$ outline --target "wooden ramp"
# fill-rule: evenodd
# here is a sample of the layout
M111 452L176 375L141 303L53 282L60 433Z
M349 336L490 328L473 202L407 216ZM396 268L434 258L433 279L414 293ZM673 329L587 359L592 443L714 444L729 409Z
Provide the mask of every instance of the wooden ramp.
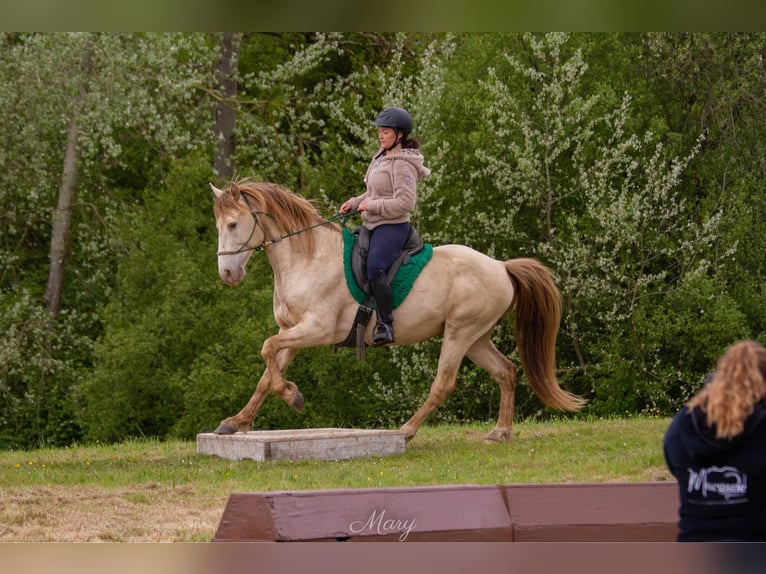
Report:
M234 460L251 459L256 461L317 459L328 460L337 460L361 457L382 456L405 452L405 435L398 431L333 428L254 431L229 435L219 435L212 433L201 433L196 436L197 453L212 455Z
M678 488L676 481L650 483L566 484L471 486L438 486L432 487L236 493L230 496L215 536L214 541L266 541L275 542L358 541L569 542L674 542L677 534Z

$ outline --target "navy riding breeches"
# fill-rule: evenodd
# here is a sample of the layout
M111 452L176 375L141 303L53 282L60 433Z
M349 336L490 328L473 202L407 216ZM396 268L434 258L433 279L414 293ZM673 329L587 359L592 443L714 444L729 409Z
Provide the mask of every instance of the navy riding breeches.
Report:
M370 282L382 271L386 272L391 266L403 247L409 235L410 229L410 224L407 222L396 224L385 224L375 227L371 232L367 264L367 277Z

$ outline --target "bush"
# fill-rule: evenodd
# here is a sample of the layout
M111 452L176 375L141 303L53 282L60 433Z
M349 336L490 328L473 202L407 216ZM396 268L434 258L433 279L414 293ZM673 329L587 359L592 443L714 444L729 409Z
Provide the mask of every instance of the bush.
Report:
M84 368L80 359L87 355L88 339L80 334L82 328L77 316L63 312L55 320L27 290L16 293L0 293L0 332L4 333L0 340L0 441L0 449L21 449L40 446L63 446L79 439L82 432L74 417L73 392Z
M693 395L725 349L735 341L750 336L745 316L714 278L700 277L686 283L660 300L646 300L638 309L634 332L612 334L607 352L602 358L601 367L593 377L593 408L602 415L640 412L667 415L672 414Z

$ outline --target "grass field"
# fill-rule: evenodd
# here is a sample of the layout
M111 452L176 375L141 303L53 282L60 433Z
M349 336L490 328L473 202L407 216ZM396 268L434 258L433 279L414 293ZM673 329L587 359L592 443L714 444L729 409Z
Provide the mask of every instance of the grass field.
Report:
M95 445L56 449L0 452L0 542L93 541L126 542L203 542L212 539L230 493L237 492L416 486L429 485L671 481L663 462L661 443L669 420L656 417L600 420L566 420L516 423L514 441L506 444L483 444L483 438L492 425L423 426L404 454L340 461L235 461L197 454L194 442L141 440L112 445Z

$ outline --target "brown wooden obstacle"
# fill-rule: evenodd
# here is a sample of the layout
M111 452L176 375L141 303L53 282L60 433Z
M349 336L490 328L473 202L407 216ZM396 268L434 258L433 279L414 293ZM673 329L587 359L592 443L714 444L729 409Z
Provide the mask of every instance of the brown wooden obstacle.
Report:
M677 528L678 488L676 482L649 482L651 483L465 486L235 493L230 496L215 536L214 541L260 541L283 542L333 541L407 541L606 542L668 542L676 540Z

